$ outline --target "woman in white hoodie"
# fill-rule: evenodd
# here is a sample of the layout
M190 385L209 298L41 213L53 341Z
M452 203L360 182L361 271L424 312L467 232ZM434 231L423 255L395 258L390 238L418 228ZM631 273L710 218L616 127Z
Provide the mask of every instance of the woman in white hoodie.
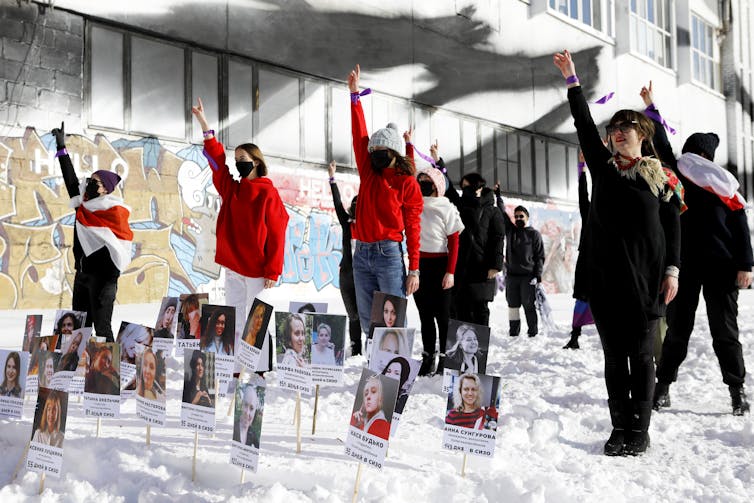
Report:
M424 349L419 375L429 375L443 370L450 308L450 290L454 284L454 276L458 255L459 234L464 228L457 208L445 197L446 183L443 173L435 168L430 167L418 170L417 179L422 192L424 205L421 215L420 256L419 269L422 283L420 288L414 295L420 317L422 340ZM435 369L436 343L439 334L439 360Z

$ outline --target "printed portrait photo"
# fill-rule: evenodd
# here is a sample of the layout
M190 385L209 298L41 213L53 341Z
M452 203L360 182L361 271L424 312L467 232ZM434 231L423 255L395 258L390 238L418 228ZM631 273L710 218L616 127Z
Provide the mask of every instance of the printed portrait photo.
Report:
M289 311L293 313L327 313L328 303L324 302L311 302L291 301L289 304Z
M210 408L214 408L216 401L215 391L216 387L215 374L215 353L206 353L198 350L184 349L184 375L183 402L189 404Z
M31 441L50 446L61 448L63 447L64 437L67 415L68 397L68 393L56 390L49 389L45 387L40 387L38 394L33 424Z
M261 433L266 386L265 380L256 374L252 374L247 380L236 387L233 440L242 444L259 448Z
M162 300L158 316L155 324L153 337L168 339L173 338L176 332L178 324L178 311L179 297L164 297Z
M31 358L29 366L29 375L37 375L38 372L40 352L47 351L53 351L58 339L57 335L39 337L32 341Z
M179 297L177 339L201 339L201 305L208 303L208 293L202 293L198 294L194 293L190 294L184 294Z
M275 314L276 330L276 357L279 365L302 368L307 368L310 364L311 346L312 316L304 314L279 312Z
M482 430L496 430L498 421L498 414L500 398L500 378L476 373L463 373L452 378L452 389L448 394L445 423L466 428Z
M243 340L250 345L255 347L261 349L264 342L265 335L274 309L273 306L255 298L246 321L243 334Z
M91 335L92 327L75 329L72 334L65 334L62 336L63 340L61 347L61 351L62 357L59 366L57 370L62 371L70 371L75 372L79 365L81 358L85 351L86 343Z
M314 314L310 314L312 321L312 332L311 361L312 365L342 366L345 357L346 337L346 317L341 315Z
M201 328L200 349L201 351L233 356L235 345L235 307L206 304L201 307Z
M88 363L86 368L85 381L85 392L90 393L108 395L120 395L120 345L116 343L97 342L92 338L87 345Z
M43 387L50 388L54 375L57 371L62 355L63 354L50 351L39 351L39 363L37 372L39 387Z
M413 338L414 328L375 328L372 340L371 350L372 354L378 351L383 351L397 355L401 355L406 357L410 357L413 343Z
M483 374L486 370L487 357L490 338L490 327L462 322L455 320L449 320L445 368L456 370L462 373L466 372Z
M143 352L137 354L136 359L136 391L137 395L150 400L164 403L166 399L165 388L166 390L166 373L164 356L162 351L154 351L149 347L145 347Z
M43 315L39 314L33 314L26 317L25 327L22 345L21 344L22 351L31 352L34 339L41 335L41 328Z
M405 327L407 306L407 299L400 297L391 295L381 292L375 292L373 299L370 317L370 338L373 333L374 329L378 327L397 328Z
M74 330L84 327L86 320L87 313L69 310L59 310L56 311L53 334L58 335L59 337L56 349L60 349L60 345L62 342L62 336L72 334Z
M0 396L19 398L23 397L26 382L28 363L29 365L29 353L16 351L4 350L0 350L0 362L4 362L2 384L0 384Z
M391 378L397 380L399 385L395 408L395 413L402 414L411 389L419 372L421 361L384 351L376 351L370 360L369 365L369 369Z
M390 432L390 425L398 393L399 384L397 380L365 368L362 373L356 395L350 423L353 427L383 439L388 440Z
M152 346L153 330L142 325L123 321L117 336L116 342L120 345L121 361L132 364L136 364L137 348L140 346Z

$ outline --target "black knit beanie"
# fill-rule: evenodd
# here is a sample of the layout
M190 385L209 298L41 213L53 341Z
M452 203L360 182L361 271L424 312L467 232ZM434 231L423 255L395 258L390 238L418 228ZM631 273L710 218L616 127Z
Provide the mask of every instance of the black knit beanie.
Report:
M697 132L689 136L682 148L682 153L686 153L688 152L703 156L712 161L714 160L715 151L718 146L720 141L718 136L714 133L701 133Z

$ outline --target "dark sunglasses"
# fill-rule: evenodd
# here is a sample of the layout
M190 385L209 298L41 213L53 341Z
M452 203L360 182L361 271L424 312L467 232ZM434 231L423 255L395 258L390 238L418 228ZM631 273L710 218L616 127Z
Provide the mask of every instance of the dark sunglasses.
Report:
M91 181L95 181L99 187L104 187L103 183L100 180L92 178L86 178L86 184L87 184Z
M515 216L514 214L514 219L518 220L522 220L526 218L526 216L525 215L517 214Z
M619 131L624 135L629 133L630 131L635 129L639 122L633 121L628 122L624 122L613 125L608 125L606 128L607 135L611 135Z

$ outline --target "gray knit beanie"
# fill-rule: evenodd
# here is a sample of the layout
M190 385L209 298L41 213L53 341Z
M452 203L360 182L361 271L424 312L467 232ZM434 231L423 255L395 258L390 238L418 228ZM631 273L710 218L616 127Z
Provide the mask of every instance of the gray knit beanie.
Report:
M394 123L389 123L386 127L375 131L370 138L368 146L370 151L375 147L382 146L390 149L396 152L402 156L405 156L405 144L396 124Z

